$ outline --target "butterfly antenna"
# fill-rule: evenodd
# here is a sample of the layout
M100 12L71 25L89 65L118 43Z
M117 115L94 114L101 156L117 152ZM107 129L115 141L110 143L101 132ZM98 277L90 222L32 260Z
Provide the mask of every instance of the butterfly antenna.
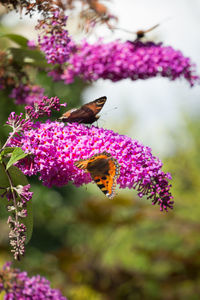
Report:
M115 30L119 30L127 33L133 34L137 34L138 31L143 31L145 33L149 32L153 30L159 26L163 24L161 23L163 23L170 20L171 19L173 18L171 17L169 17L165 19L155 25L150 28L146 30L144 30L132 31L124 28L116 27L112 28Z
M144 31L146 33L150 32L160 26L160 23L157 24Z
M172 19L172 17L167 17L169 18L166 18L159 23L153 26L145 31L144 32L146 33L151 31L155 29L167 21L170 21L168 20Z

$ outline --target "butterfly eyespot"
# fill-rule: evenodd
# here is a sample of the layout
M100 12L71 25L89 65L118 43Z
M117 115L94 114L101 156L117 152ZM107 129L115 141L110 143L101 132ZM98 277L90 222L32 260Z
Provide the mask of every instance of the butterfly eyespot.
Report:
M101 181L100 179L95 179L96 184L97 183Z
M103 176L102 179L105 180L108 178L105 176Z

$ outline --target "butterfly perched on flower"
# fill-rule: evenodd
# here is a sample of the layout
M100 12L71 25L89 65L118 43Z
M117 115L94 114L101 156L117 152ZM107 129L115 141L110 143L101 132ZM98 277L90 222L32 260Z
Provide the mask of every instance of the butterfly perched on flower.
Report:
M69 123L75 122L89 124L91 124L99 119L100 116L97 115L100 111L105 103L107 99L107 97L103 96L91 102L85 104L79 108L73 109L70 110L64 113L59 119L60 120L61 120L64 122L71 122Z
M116 181L120 174L120 165L119 165L117 160L110 155L110 154L106 152L102 152L102 153L97 154L85 160L80 160L75 162L74 165L79 168L86 171L87 172L89 172L92 178L104 194L109 198L114 198L115 194Z

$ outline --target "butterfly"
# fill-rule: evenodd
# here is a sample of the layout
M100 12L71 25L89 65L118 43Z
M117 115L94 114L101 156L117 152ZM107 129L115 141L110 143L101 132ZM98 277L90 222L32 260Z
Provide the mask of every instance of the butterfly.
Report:
M99 119L100 116L97 115L100 111L105 103L107 99L107 97L103 96L91 102L85 104L79 108L75 109L72 109L64 113L59 119L60 120L61 120L64 122L71 122L69 123L75 122L89 124L91 124Z
M116 181L120 174L120 166L117 160L110 155L110 154L106 152L102 152L102 153L97 154L85 160L80 160L75 162L74 165L79 168L86 171L87 172L89 172L92 178L104 194L109 198L114 198L115 194Z
M136 31L131 31L126 29L115 27L114 29L120 30L128 33L135 34L136 34L136 40L134 41L137 41L144 37L145 37L146 33L150 32L159 26L161 25L159 24L157 24L151 27L146 30L139 30L135 32Z
M146 33L153 31L155 29L160 26L163 22L165 22L171 19L172 18L166 18L166 19L162 21L162 23L160 23L156 24L153 26L145 30L138 30L136 33L135 31L136 36L137 34L136 41L141 39L141 38L145 37Z

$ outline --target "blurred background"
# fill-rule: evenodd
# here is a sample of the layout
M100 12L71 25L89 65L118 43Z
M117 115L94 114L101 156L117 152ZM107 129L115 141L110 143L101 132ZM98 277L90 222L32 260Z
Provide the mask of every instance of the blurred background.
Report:
M46 276L55 288L59 288L71 300L122 300L159 299L169 300L174 299L200 299L200 241L199 237L200 223L200 119L200 86L190 88L185 80L172 82L162 78L157 78L133 82L126 80L116 83L100 80L90 86L78 80L73 84L67 86L60 82L54 83L44 72L39 72L36 83L44 87L47 95L56 96L73 107L105 95L109 98L101 113L101 118L98 125L132 137L151 147L153 154L163 159L164 171L171 173L175 206L174 210L167 213L160 212L158 207L152 206L150 202L138 198L133 190L118 190L118 196L112 200L107 199L93 183L76 189L73 185L49 189L41 184L36 176L29 179L33 191L34 229L32 238L28 245L25 258L14 265L32 275L38 274ZM145 36L147 40L160 41L182 51L185 56L189 56L197 65L198 70L200 65L200 40L198 35L200 7L200 1L174 0L163 1L155 0L114 0L109 3L105 2L113 13L119 17L118 27L134 31L148 28L158 23L161 25ZM29 38L35 38L35 20L22 15L22 17L13 12L6 14L2 9L0 29L5 32L19 33ZM103 26L99 26L92 34L86 34L76 27L76 15L71 15L69 29L77 40L85 37L92 41L103 35L108 41L118 38L133 40L135 36L118 30L113 33ZM11 111L23 112L23 106L16 106L4 91L0 91L0 112L1 138L5 139L7 132L3 125ZM7 234L8 230L4 220L0 220L0 264L12 259L9 253ZM0 47L5 48L4 43Z

